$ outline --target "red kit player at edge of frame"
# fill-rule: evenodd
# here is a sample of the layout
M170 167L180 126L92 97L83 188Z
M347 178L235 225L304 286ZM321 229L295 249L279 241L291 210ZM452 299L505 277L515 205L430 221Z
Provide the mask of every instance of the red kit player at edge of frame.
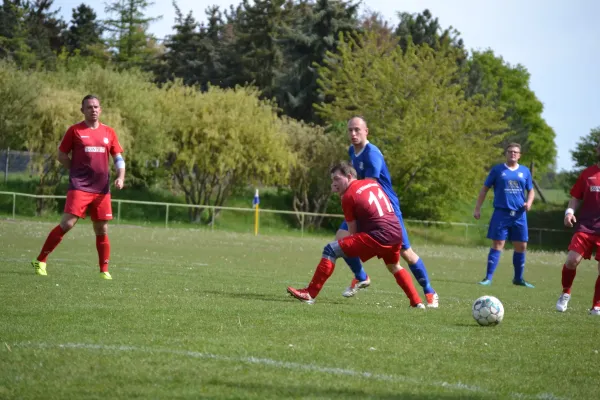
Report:
M571 290L576 274L577 267L583 259L590 259L595 251L595 258L598 262L598 276L596 280L592 302L592 307L589 311L589 315L600 316L600 142L596 145L597 164L589 167L582 171L570 192L572 197L565 212L564 223L566 227L576 226L576 230L570 242L566 261L562 269L562 282L563 291L558 300L556 306L557 311L566 312L571 295ZM578 218L574 216L577 210Z
M80 218L85 218L89 211L96 237L96 244L101 279L113 279L108 271L110 255L110 244L108 236L108 221L112 219L110 187L109 154L113 157L118 176L113 184L119 189L123 189L125 174L125 163L121 154L123 150L113 129L99 122L101 110L99 99L93 95L87 95L82 99L81 110L85 120L68 128L58 148L58 159L69 172L69 187L63 215L59 224L49 234L38 257L31 263L37 275L47 276L46 262L49 255L59 244L67 232L71 230Z
M297 299L309 304L314 304L316 298L326 281L334 271L336 259L343 257L358 257L364 262L374 257L382 259L410 301L410 306L414 308L425 308L413 284L411 275L401 267L399 263L402 240L402 231L395 213L388 198L377 181L373 179L357 180L356 170L347 163L341 163L331 168L332 191L340 194L345 220L348 225L350 235L326 245L323 251L321 260L309 285L303 289L287 288L288 293Z

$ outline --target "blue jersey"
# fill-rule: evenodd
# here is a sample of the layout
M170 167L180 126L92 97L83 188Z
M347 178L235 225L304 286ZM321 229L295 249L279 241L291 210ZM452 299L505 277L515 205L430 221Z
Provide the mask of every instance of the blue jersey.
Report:
M391 177L383 156L380 150L374 145L367 142L366 146L357 154L355 154L354 146L350 146L348 152L353 166L357 172L358 179L372 178L377 180L385 193L388 197L395 212L399 216L401 215L400 208L400 203L397 195L392 187Z
M506 209L516 211L523 211L526 200L526 191L530 191L533 189L532 178L530 171L527 167L520 165L514 170L509 169L505 164L498 164L492 168L484 184L488 188L494 187L494 208L499 209Z

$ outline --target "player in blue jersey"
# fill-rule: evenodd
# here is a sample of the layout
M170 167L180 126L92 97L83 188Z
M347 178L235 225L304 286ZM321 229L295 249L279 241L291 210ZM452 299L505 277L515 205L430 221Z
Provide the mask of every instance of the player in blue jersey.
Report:
M425 265L418 255L412 250L403 221L398 197L392 186L390 174L381 151L367 140L368 130L366 121L361 117L353 117L348 122L347 128L349 138L352 144L349 148L349 155L353 166L356 170L359 179L371 178L376 179L389 199L401 226L403 239L400 255L408 264L411 271L423 289L427 302L428 307L435 308L439 307L439 299L437 294L431 286ZM349 265L355 276L350 285L342 294L346 297L353 297L359 290L370 286L370 280L363 267L359 257L351 258L345 257L345 261ZM349 235L348 228L345 220L336 233L336 241Z
M486 277L479 284L487 286L491 285L494 272L498 264L506 240L511 241L514 248L513 259L514 273L513 284L530 288L535 287L524 280L523 275L525 264L525 255L528 239L528 229L526 213L530 210L535 196L532 183L532 177L530 171L527 167L517 164L521 154L521 146L516 143L511 143L505 148L506 163L495 165L491 170L478 196L474 212L474 218L479 220L481 207L490 188L494 187L494 211L489 226L487 237L492 240L492 245L489 251Z

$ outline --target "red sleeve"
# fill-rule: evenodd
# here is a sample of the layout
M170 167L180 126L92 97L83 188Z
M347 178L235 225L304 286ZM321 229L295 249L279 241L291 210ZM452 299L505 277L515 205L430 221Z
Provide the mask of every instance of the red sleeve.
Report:
M585 184L587 176L586 171L583 171L579 176L576 182L573 186L570 191L570 195L575 198L581 200L583 199L585 191Z
M117 137L116 133L111 128L111 134L112 138L111 143L110 154L113 156L119 153L123 153L123 149L120 144Z
M73 147L73 142L74 128L72 125L66 132L58 148L61 152L66 153L70 153Z
M342 207L346 223L347 222L351 222L355 220L356 219L354 213L354 201L353 197L348 195L344 195L342 198Z

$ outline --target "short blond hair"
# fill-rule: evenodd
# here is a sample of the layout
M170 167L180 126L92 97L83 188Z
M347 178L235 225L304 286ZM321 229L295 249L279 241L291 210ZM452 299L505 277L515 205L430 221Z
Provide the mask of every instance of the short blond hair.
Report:
M518 148L519 152L521 152L521 145L513 142L514 143L509 143L505 148L505 152L509 150L511 148Z
M351 175L352 177L356 179L357 177L357 173L353 166L347 162L340 162L332 167L330 170L330 174L335 174L333 173L339 172L345 176Z

